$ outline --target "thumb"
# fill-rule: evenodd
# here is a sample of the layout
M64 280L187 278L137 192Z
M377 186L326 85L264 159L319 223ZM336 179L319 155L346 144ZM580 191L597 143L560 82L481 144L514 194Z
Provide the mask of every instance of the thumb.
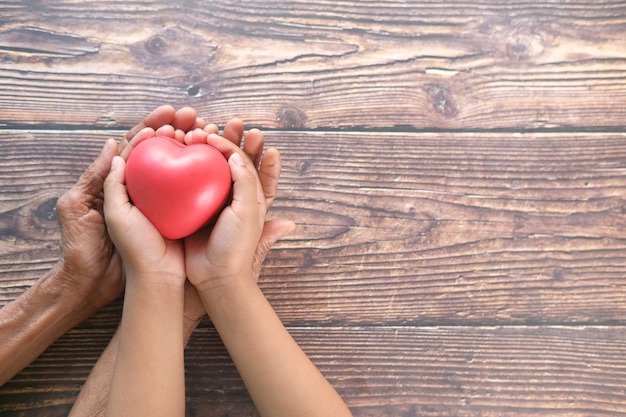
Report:
M102 192L103 183L110 169L113 157L117 154L117 143L112 139L107 140L100 153L97 157L81 176L75 185L76 191L85 196L95 198Z
M271 248L276 242L293 231L296 225L292 221L285 219L273 219L265 222L254 256L253 267L253 273L256 279L259 277L262 264Z
M105 218L108 224L117 214L122 213L130 208L129 199L124 182L125 182L125 161L119 156L115 156L112 160L110 171L104 182L104 210Z
M244 159L238 152L234 152L228 159L228 163L230 168L233 185L233 199L241 201L242 205L245 207L255 207L259 201L257 189L257 176L256 172L248 159Z
M98 156L85 171L71 189L58 199L56 209L61 225L80 217L93 208L96 203L101 197L104 181L109 171L113 157L117 154L117 145L115 141L111 139L106 142Z

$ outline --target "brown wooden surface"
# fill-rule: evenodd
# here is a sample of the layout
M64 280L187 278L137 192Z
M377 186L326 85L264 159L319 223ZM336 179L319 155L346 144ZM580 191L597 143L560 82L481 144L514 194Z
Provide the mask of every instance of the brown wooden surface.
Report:
M235 115L267 132L267 142L284 154L284 174L272 215L292 218L299 226L269 254L261 279L262 288L292 333L344 397L356 416L626 416L626 3L618 1L443 1L397 2L219 1L156 2L8 1L0 6L0 306L15 298L53 264L59 255L59 233L53 206L95 156L106 137L116 138L158 104L191 105L209 120L222 123ZM121 311L117 301L59 340L39 359L0 389L0 416L65 416L89 371L114 330ZM188 416L245 416L254 414L253 406L211 324L204 321L187 348Z

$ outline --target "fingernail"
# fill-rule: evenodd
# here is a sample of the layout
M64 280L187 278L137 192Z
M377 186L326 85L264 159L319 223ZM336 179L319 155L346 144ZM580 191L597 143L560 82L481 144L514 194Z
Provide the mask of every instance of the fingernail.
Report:
M120 154L120 146L117 141L116 142L114 139L110 139L105 142L101 152L102 155L106 155L107 158L111 156L115 156Z
M119 161L120 157L118 156L114 156L111 163L111 170L115 170L119 165Z
M102 148L101 149L100 153L105 153L109 151L112 146L112 141L110 140L106 140Z
M232 154L230 158L235 165L241 166L245 166L245 164L240 154L236 152Z

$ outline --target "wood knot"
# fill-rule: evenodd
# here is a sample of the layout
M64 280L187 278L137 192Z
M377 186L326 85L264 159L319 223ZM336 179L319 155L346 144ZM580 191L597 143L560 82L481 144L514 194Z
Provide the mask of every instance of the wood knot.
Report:
M57 215L55 208L57 202L57 198L49 195L45 195L25 205L6 212L0 213L0 228L4 236L12 236L21 239L42 241L51 238L58 239L59 226Z
M281 128L290 129L300 129L304 127L306 123L307 118L305 113L300 109L294 106L289 105L281 108L278 112L276 118L277 123Z
M196 85L190 85L187 90L187 94L191 97L196 97L202 95L200 94L201 90L200 87Z
M506 49L507 56L514 61L526 61L542 53L544 49L542 38L538 35L534 34L518 34L511 37L507 42Z
M153 55L159 55L163 53L167 47L167 43L164 38L158 35L156 35L148 39L145 43L145 47L146 51Z
M426 90L428 98L434 110L445 118L453 118L457 116L459 112L454 96L448 87L440 84L430 84Z
M19 223L21 233L36 238L43 238L46 236L56 236L59 230L58 216L56 211L57 197L46 196L42 196L42 199L38 201L33 205L24 207L20 214L23 216Z
M176 68L186 68L201 71L205 71L205 65L209 65L214 58L213 54L217 49L217 45L201 36L177 27L170 27L162 30L149 37L129 46L130 51L134 57L149 66ZM202 55L197 52L202 50Z
M553 280L558 281L564 281L567 279L563 270L559 268L555 268L552 273L552 276Z
M52 222L56 229L56 224L58 220L56 210L57 198L55 197L44 200L41 204L39 204L34 211L36 218L42 223L47 223Z

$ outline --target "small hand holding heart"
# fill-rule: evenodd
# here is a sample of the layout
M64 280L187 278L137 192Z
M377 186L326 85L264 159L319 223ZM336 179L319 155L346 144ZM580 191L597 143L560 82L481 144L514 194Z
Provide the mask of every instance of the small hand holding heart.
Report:
M190 235L203 227L223 208L229 197L232 185L229 165L224 156L215 148L205 143L195 143L187 145L168 137L158 136L141 141L133 150L128 159L126 169L126 185L129 196L134 205L143 213L164 237L171 239L179 239Z

